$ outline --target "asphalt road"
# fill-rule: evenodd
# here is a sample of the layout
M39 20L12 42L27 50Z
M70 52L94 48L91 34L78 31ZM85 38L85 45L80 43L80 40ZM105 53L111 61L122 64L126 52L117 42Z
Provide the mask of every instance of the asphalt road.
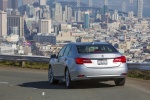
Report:
M148 81L136 79L127 78L126 85L122 87L114 85L114 82L109 82L95 83L89 82L91 83L78 83L78 87L77 85L74 89L66 89L64 83L61 83L57 85L50 85L47 80L47 71L35 70L28 69L14 68L1 68L0 66L0 100L150 100L150 81Z

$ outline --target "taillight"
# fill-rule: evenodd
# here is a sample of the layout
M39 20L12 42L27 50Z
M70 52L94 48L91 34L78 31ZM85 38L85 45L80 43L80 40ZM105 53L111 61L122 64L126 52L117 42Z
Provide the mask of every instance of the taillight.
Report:
M81 64L88 63L92 63L90 59L86 58L75 58L76 65L77 64Z
M114 58L113 62L119 62L126 63L126 57L125 56L121 56L121 57Z

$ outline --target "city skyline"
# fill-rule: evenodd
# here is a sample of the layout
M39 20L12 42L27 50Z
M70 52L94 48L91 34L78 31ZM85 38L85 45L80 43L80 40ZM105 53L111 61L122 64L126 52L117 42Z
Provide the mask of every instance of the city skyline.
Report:
M127 12L129 11L133 11L136 15L137 13L137 4L136 0L128 0L122 1L112 0L105 0L107 1L103 0L92 0L92 5L94 6L99 3L99 7L100 6L102 7L105 3L105 2L109 4L109 8L111 9L118 10L123 7L121 7L121 6L123 2L126 3L126 7L125 7ZM8 0L8 1L8 5L6 5L10 8L15 8L15 10L18 6L19 7L23 4L29 4L27 3L32 4L33 2L37 2L41 0L29 0L31 1L25 0L17 0L18 2L12 4L11 1L12 0ZM150 8L149 5L150 7L150 1L148 0L144 0L143 5L144 5L143 8L143 16L146 17L150 17L150 13L148 13L148 12ZM89 3L87 1L89 0L83 0L80 2L83 2L87 4ZM65 0L69 2L72 1L78 1L76 0ZM0 0L1 1L7 1L7 0ZM62 0L55 0L58 1L64 1ZM117 1L117 3L115 2ZM12 6L14 7L11 7Z
M137 61L141 62L146 60L148 58L145 54L150 52L150 16L148 19L144 14L146 5L141 2L138 3L138 1L144 1L142 0L138 0L135 4L135 0L121 1L116 2L116 0L112 1L113 0L101 0L101 2L97 0L97 2L100 2L96 8L94 0L90 0L84 1L78 0L78 2L55 2L55 0L46 3L46 0L34 0L30 1L20 0L14 0L19 2L12 3L13 0L9 0L8 5L5 6L6 11L0 11L0 39L2 44L5 44L5 48L7 48L7 52L4 51L6 50L1 48L0 53L11 54L19 54L42 55L46 56L50 54L50 53L54 53L58 52L61 47L65 44L71 42L106 42L110 43L120 52L127 56L128 61L138 62ZM23 44L28 42L27 41L31 41L35 44L29 43L32 45L27 45ZM15 52L12 52L14 47L14 43L16 45ZM3 47L3 45L0 46Z
M91 23L92 23L99 20L99 21L108 23L112 21L109 20L117 21L120 20L121 16L119 15L119 11L117 11L117 9L111 12L109 11L110 5L110 0L103 0L104 5L99 9L101 10L95 9L91 9L92 4L93 4L91 0L88 1L89 5L87 4L90 8L86 8L85 10L78 8L79 9L74 9L67 4L67 2L64 6L62 3L56 2L51 6L50 6L46 4L46 0L36 0L34 1L39 2L39 6L35 7L33 6L35 5L23 5L27 7L26 8L24 11L18 9L23 9L21 8L17 9L20 11L15 10L18 8L19 2L17 1L23 1L20 3L24 3L24 0L14 0L17 2L13 3L12 4L12 0L9 0L8 2L9 8L12 8L12 11L11 9L7 9L7 12L10 17L11 13L13 15L19 15L19 13L22 14L24 14L20 16L24 16L26 13L25 18L35 18L35 23L39 21L37 20L44 19L51 19L53 23L53 21L54 21L58 23L67 22L71 23L74 22L83 22L83 27L85 28L89 28L90 24ZM137 12L128 12L126 16L130 16L130 18L133 18L134 14L137 14L138 19L143 17L143 0L137 0ZM12 26L11 25L12 29L10 29L15 31L10 31L10 30L8 27L8 34L10 34L13 32L17 34L18 34L17 31L20 30L20 32L21 32L23 28L20 29L20 26ZM126 2L122 2L122 11L125 12L126 10ZM81 6L80 0L77 0L77 5L73 6ZM38 31L36 32L40 32L41 28L40 28L36 30ZM88 10L89 14L86 14L87 10ZM136 1L130 1L132 3ZM26 27L30 27L32 26L28 26ZM96 17L93 16L96 15ZM52 31L47 31L50 32ZM49 25L48 23L47 25ZM9 27L11 26L7 26ZM39 25L38 27L40 27Z

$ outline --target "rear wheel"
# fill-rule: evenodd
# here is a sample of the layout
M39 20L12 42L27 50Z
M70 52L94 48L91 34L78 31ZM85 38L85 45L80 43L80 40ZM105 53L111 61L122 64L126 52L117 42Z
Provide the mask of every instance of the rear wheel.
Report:
M72 86L72 82L70 76L69 70L67 69L66 68L65 75L65 83L67 88L71 88Z
M48 74L48 79L50 84L57 84L59 81L55 79L54 80L53 72L51 67L49 67Z
M121 86L125 85L125 78L121 78L117 79L114 81L116 85L117 86Z

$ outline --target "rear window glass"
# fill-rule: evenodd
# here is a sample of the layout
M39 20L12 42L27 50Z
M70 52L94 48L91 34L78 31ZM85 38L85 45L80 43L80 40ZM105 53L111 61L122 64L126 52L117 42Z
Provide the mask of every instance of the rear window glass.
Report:
M88 53L114 53L118 52L112 45L106 44L102 44L100 45L77 45L77 49L79 54Z

